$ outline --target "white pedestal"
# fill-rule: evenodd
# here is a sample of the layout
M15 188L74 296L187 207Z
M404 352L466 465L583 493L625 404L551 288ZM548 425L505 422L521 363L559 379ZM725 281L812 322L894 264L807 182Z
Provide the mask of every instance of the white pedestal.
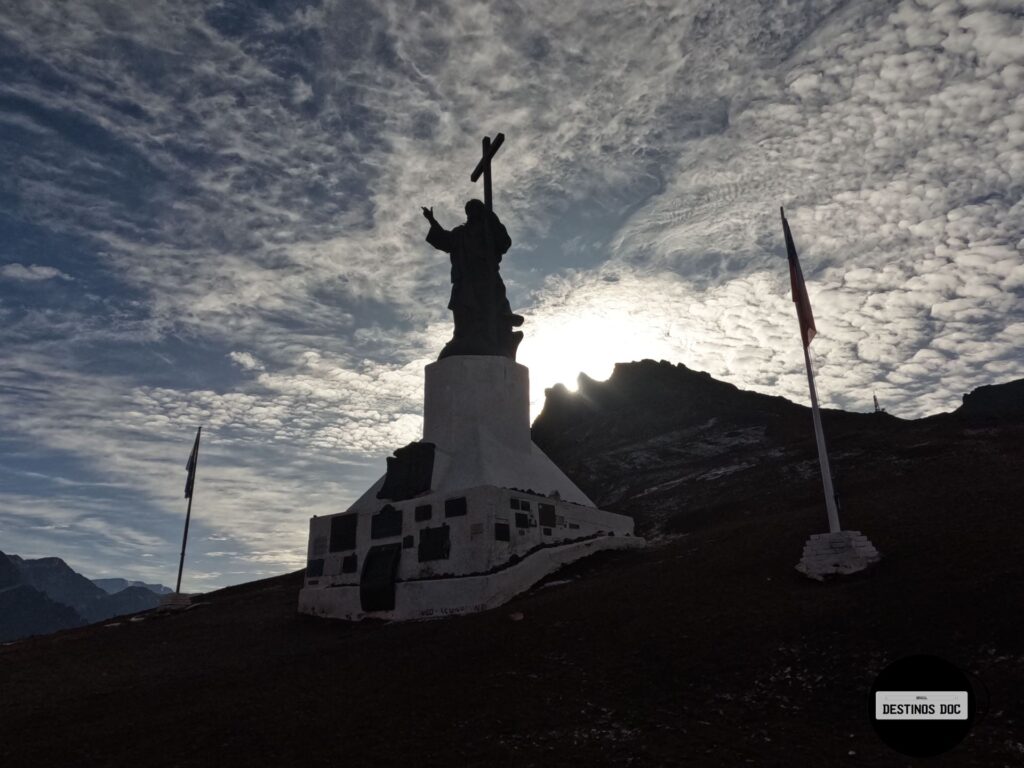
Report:
M829 577L847 575L861 571L878 561L881 556L865 535L858 531L841 531L837 533L827 533L812 535L805 544L802 557L796 569L809 578L822 581Z
M432 488L435 492L486 485L527 490L549 496L556 493L563 500L591 507L595 504L531 441L529 414L529 373L527 368L505 357L489 356L451 356L427 365L425 371L424 419L423 440L436 445Z
M511 451L518 453L528 452L530 443L529 404L529 372L527 368L505 357L489 356L451 356L427 365L425 371L423 440L434 443L445 450L464 452L479 443L479 432L486 432L489 437L503 444Z

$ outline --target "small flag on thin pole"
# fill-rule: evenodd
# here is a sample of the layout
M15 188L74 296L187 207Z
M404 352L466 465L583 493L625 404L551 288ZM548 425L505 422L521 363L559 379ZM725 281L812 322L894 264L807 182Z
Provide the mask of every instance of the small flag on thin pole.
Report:
M796 306L803 344L812 409L813 421L826 501L826 507L830 533L839 533L841 530L825 442L809 353L809 345L817 333L807 291L790 229L783 209L780 208L789 264L793 300Z
M201 431L201 427L199 427L197 433L191 453L186 464L187 474L184 497L190 499L192 498L194 487L194 483L198 457Z
M187 476L184 495L188 502L177 581L175 593L180 595L180 589L190 518L194 489L201 435L201 425L197 431L192 451L186 464Z

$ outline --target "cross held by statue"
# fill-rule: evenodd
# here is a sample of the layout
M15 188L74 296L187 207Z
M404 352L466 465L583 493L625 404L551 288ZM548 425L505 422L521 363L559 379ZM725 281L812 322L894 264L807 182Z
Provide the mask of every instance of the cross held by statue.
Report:
M471 175L471 182L475 183L482 173L484 180L484 202L488 211L493 211L492 202L491 161L504 141L505 137L503 133L498 133L493 141L486 135L482 140L482 156Z

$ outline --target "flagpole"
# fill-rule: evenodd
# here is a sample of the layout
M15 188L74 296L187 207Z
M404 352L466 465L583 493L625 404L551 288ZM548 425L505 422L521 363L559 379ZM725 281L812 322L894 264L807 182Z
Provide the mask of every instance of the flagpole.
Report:
M816 333L813 317L796 249L784 210L781 206L780 212L790 269L791 285L801 331L812 409L813 421L822 477L826 499L826 504L830 533L839 533L841 530L820 415L809 351L809 346Z
M804 352L812 409L813 421L826 501L827 514L830 533L839 533L841 529L835 499L826 445L822 427L820 414L809 353L809 347L805 345Z
M810 578L822 581L827 577L849 574L863 570L881 557L866 536L858 531L843 531L840 525L837 500L835 495L824 436L809 349L809 345L817 333L806 287L792 235L784 211L780 208L788 259L793 297L799 322L811 402L813 423L825 495L829 532L811 535L805 545L797 570Z
M180 595L180 587L181 581L189 526L192 501L192 496L190 495L188 502L186 520L184 530L181 553L180 557L179 568L175 593Z
M198 462L199 447L202 429L201 425L197 430L194 446L187 466L189 474L186 484L186 493L188 500L186 519L184 529L175 594L180 594L180 590L190 519L192 502L194 495L195 478Z

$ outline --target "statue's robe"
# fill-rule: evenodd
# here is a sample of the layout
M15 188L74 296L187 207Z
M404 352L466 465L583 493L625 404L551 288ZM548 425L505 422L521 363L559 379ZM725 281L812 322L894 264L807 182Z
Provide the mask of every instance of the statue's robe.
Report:
M455 322L453 344L446 354L503 354L502 339L508 332L508 318L511 314L504 285L499 273L499 266L503 255L511 247L511 240L506 229L495 214L489 212L485 220L470 220L448 232L436 222L432 223L426 239L432 246L450 254L452 288L448 308L453 311Z

